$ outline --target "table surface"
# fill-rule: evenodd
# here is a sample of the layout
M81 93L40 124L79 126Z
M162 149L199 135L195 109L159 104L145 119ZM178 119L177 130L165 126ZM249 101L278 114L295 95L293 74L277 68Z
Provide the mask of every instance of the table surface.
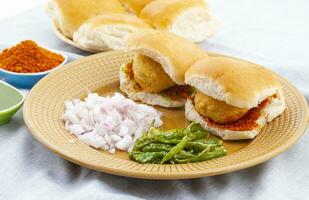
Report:
M219 176L177 181L162 181L140 180L115 176L97 172L81 167L66 161L49 151L36 141L27 130L23 121L21 110L15 115L10 124L0 127L0 159L2 163L0 170L0 199L106 199L212 199L262 200L269 199L275 200L292 199L309 199L309 147L308 143L309 134L305 134L297 144L288 151L261 165L241 171ZM268 67L291 81L305 96L309 101L309 2L305 0L262 0L256 1L230 0L210 0L209 4L213 11L222 21L222 26L218 34L207 42L201 43L204 49L249 60ZM13 44L25 39L32 39L45 46L82 55L88 54L69 46L57 39L52 29L50 21L45 12L44 4L34 9L0 21L0 44Z

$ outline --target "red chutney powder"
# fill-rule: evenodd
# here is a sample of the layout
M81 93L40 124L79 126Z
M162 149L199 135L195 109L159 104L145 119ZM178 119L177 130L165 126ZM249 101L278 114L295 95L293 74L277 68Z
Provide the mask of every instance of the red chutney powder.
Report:
M64 61L64 57L62 55L54 53L37 45L34 41L26 40L15 46L8 49L3 50L0 54L0 68L8 71L20 73L31 73L42 72L47 71L56 67L60 65Z
M277 95L272 95L274 96L269 97L259 104L258 107L257 107L250 109L246 115L237 121L226 124L218 124L214 122L210 119L209 118L205 118L203 119L212 125L212 126L217 127L221 129L226 129L234 131L249 131L254 129L259 126L258 125L256 122L260 115L261 110L262 110L271 102L272 98L278 98Z
M126 69L127 71L126 72L130 79L133 80L134 80L133 64L132 62L131 62L126 65L128 65Z

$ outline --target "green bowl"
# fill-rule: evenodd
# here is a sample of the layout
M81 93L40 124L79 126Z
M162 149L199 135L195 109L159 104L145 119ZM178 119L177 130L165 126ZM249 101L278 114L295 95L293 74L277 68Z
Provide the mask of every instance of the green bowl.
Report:
M0 125L3 125L9 122L13 115L19 110L23 103L25 98L24 94L12 86L0 80Z

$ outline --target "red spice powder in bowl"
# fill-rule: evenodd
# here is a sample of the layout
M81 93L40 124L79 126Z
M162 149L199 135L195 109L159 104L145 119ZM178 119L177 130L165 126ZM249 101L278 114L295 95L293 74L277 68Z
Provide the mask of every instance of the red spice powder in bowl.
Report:
M34 42L35 41L27 40L11 48L3 50L0 54L0 67L5 70L13 72L22 73L31 73L42 72L47 71L56 67L60 65L66 59L62 55L53 52L41 47Z
M32 88L34 84L46 75L54 70L58 67L64 65L67 61L67 56L64 55L57 51L44 48L40 46L33 41L29 40L26 40L10 48L3 50L0 54L0 77L12 85L16 87L25 88Z

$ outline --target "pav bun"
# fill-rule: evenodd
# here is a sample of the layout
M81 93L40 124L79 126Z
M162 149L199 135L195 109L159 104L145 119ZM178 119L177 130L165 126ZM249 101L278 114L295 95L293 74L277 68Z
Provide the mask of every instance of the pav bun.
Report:
M176 84L180 85L184 85L185 74L192 64L198 60L203 58L207 56L207 54L202 48L195 44L181 37L169 32L156 30L142 30L144 31L139 31L130 35L127 40L128 45L128 49L134 52L148 57L159 63L163 69Z
M57 28L60 29L63 34L67 37L72 39L74 33L81 25L83 23L87 20L95 16L106 13L125 13L125 9L118 0L49 0L48 6L47 10L49 14Z
M185 73L194 62L204 57L209 56L198 45L174 34L163 31L153 30L145 30L130 34L128 38L128 49L136 53L135 57L131 63L124 63L120 71L120 89L128 95L132 100L138 100L151 105L156 105L164 107L183 107L186 101L186 96L182 95L187 93L187 88L184 81Z
M139 17L157 29L169 31L185 38L194 42L200 42L208 38L213 35L217 31L219 23L215 20L206 3L205 0L154 0L145 6L141 12Z
M82 46L86 48L91 49L98 51L117 50L123 50L127 48L126 38L131 34L136 31L144 29L152 29L152 27L140 19L135 16L125 13L114 13L112 14L102 14L92 18L83 23L80 27L74 34L73 40Z
M236 60L230 58L216 57L198 60L187 72L185 78L185 82L196 89L198 96L194 95L186 101L185 111L187 119L201 124L204 128L226 140L230 140L251 139L255 137L266 124L284 112L285 108L285 103L280 83L274 74L268 70L259 66L242 61ZM204 101L203 105L199 105L198 101ZM204 98L207 100L200 100ZM196 97L199 99L197 102Z
M249 109L255 107L268 97L279 92L281 90L281 86L278 80L274 74L268 70L262 67L242 61L230 58L216 57L206 59L202 59L193 64L187 72L186 75L186 83L198 89L198 90L211 97L218 100L223 101L230 105L241 108L247 108Z

